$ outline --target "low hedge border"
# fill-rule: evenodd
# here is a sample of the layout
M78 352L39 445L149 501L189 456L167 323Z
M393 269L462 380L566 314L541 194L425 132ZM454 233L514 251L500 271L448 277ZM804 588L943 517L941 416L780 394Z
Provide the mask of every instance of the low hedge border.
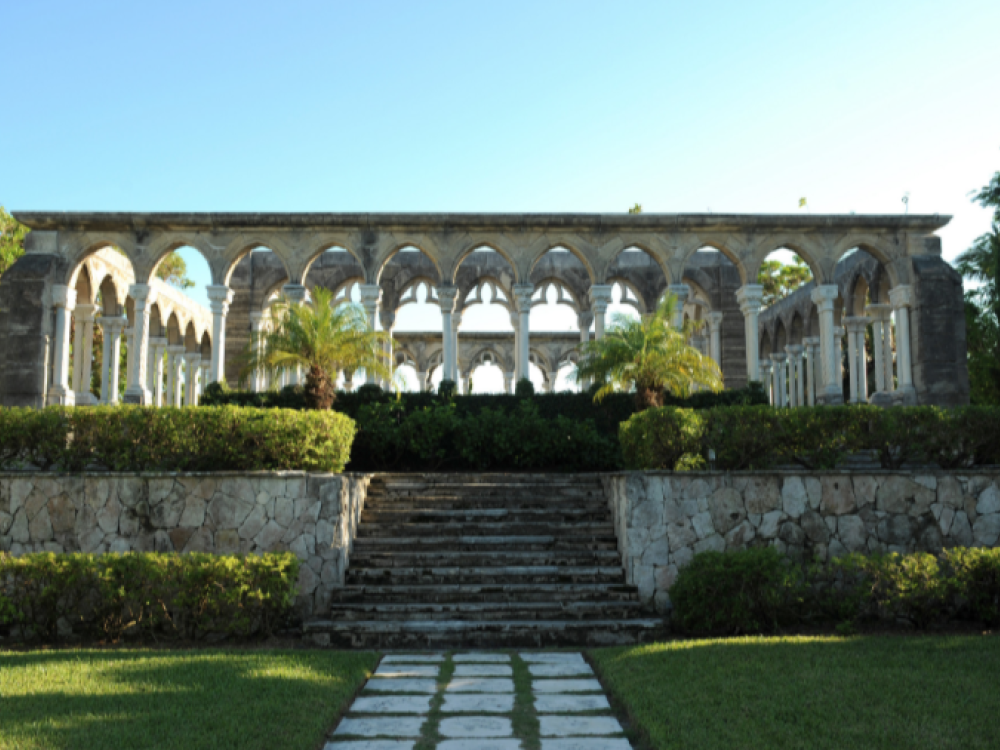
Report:
M1000 624L1000 549L952 548L933 554L924 552L865 555L855 553L826 562L797 564L771 546L738 551L698 553L680 572L669 592L672 605L671 625L688 635L737 635L771 633L796 628L834 625L847 634L866 623L906 624L920 629L957 621L979 622L989 628Z
M340 413L229 407L205 408L151 408L119 406L90 408L0 409L0 470L31 468L65 471L101 470L118 471L235 471L290 470L341 472L347 463L355 433L355 421Z
M761 470L790 464L810 470L832 469L849 455L868 452L886 469L898 469L905 465L935 464L945 470L1000 464L1000 407L962 407L948 410L936 407L896 407L888 409L864 405L792 409L752 406L715 408L701 411L671 407L654 408L635 415L621 425L619 433L624 465L631 469L682 470L686 469Z
M17 557L0 552L0 626L25 639L53 642L71 635L75 638L118 641L123 638L182 638L191 640L214 636L268 636L288 614L295 598L299 561L293 553L235 556L205 554L129 553L82 554L32 553Z

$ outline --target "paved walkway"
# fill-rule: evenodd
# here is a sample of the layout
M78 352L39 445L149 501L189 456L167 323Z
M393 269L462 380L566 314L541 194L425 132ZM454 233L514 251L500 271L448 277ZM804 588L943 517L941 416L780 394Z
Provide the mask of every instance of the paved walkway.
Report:
M523 750L525 738L543 750L632 750L589 665L579 653L511 653L470 652L450 654L391 654L384 657L378 669L330 737L325 750L413 750L418 745L439 750Z

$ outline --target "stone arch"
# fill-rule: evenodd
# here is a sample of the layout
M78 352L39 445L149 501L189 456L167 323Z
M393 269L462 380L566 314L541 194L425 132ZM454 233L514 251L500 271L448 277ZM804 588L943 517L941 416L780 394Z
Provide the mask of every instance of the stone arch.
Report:
M86 263L79 265L73 284L76 292L76 300L77 304L92 304L96 295L96 289L91 282L91 275Z
M547 298L549 289L554 289L557 296L555 304L560 304L570 307L574 312L579 313L585 309L581 300L574 291L559 278L555 277L548 277L535 284L535 288L532 295L532 307L548 303Z
M309 273L315 263L323 254L337 249L341 250L356 261L364 277L364 262L350 242L348 242L346 237L324 235L314 240L301 254L306 258L301 268L302 284L306 286Z
M808 318L807 335L811 337L820 337L820 327L818 313L818 309L815 304L810 304Z
M489 362L496 365L503 372L511 372L513 369L513 363L498 347L491 343L481 346L468 360L465 376L469 378L477 368Z
M804 336L804 322L800 314L797 310L793 313L789 327L789 339L788 344L793 345L800 345Z
M178 234L171 233L155 237L143 254L143 261L136 276L142 283L150 284L156 276L156 272L163 260L171 253L182 248L189 247L197 251L209 266L213 284L228 283L228 274L225 282L220 282L218 273L220 257L218 251L197 234Z
M188 352L194 352L199 350L200 344L195 326L193 320L189 320L184 329L184 344Z
M815 282L819 285L830 283L831 275L827 273L824 263L825 258L821 248L812 243L803 237L791 235L780 235L770 238L766 238L759 244L750 257L748 271L755 284L762 265L769 255L778 250L788 250L799 256L809 267Z
M642 300L646 310L654 310L662 293L672 282L673 277L666 263L644 242L630 244L617 252L609 261L603 273L607 283L613 283L613 279L628 279L633 289ZM645 262L640 261L639 253L645 258Z
M511 284L519 283L519 279L516 262L507 248L503 247L502 243L491 240L483 241L479 239L474 240L470 239L463 243L454 263L453 270L449 278L451 283L461 287L461 282L459 276L465 262L474 254L481 250L487 250L495 253L506 262L511 275Z
M647 314L649 311L643 297L642 293L634 287L628 279L618 278L608 279L607 283L611 286L620 285L623 290L620 303L631 306L641 315ZM626 297L626 293L630 294L631 298Z
M407 238L407 240L394 243L389 251L378 265L372 283L382 284L383 276L388 266L400 253L412 248L420 253L432 263L439 285L446 276L443 272L436 253L428 251L429 244L416 241L412 238Z
M421 286L425 287L427 291L427 296L426 303L437 302L437 295L434 280L424 276L417 276L407 282L401 291L396 306L396 312L408 304L418 303L417 294Z
M785 347L790 343L784 322L780 319L778 319L775 331L775 339L774 343L775 349L774 353L784 353Z
M211 361L212 351L212 342L208 331L202 332L200 343L200 353L203 361Z
M213 283L222 284L228 286L233 273L238 263L247 255L255 250L263 248L268 250L280 261L288 279L295 283L301 283L304 274L294 272L291 262L293 255L292 249L277 235L241 235L226 247L217 263L222 267L217 269L213 264L212 259L208 259L213 278Z
M768 357L773 351L770 333L765 330L761 335L759 347L760 355L762 359Z
M835 265L854 249L862 250L875 259L885 270L889 277L890 288L900 284L907 284L909 277L907 259L902 254L898 239L894 243L877 235L865 233L850 233L843 237L834 244L831 250Z
M166 328L166 336L168 340L168 345L175 346L183 344L183 340L181 322L176 312L172 312L168 318Z
M596 283L597 275L589 258L574 242L569 242L561 238L557 240L546 241L540 245L528 267L528 278L530 279L536 268L545 256L554 251L566 251L582 265L590 284Z
M708 237L699 237L697 241L689 251L684 253L682 260L686 268L692 256L706 249L713 250L721 254L733 264L737 270L742 285L749 283L749 275L741 253L745 248L732 248L725 240ZM752 283L756 283L756 277Z
M458 298L455 311L460 313L476 304L488 304L483 301L483 289L490 288L492 295L489 304L498 304L509 312L515 311L512 293L503 284L502 280L492 276L482 276L475 279L475 283L468 287L460 286ZM470 301L469 297L474 294L476 298ZM502 298L496 296L498 291L502 294Z
M98 288L101 298L101 314L108 317L113 316L119 316L123 314L126 297L126 290L120 288L115 282L113 275L107 273L100 282Z
M88 258L102 250L108 249L114 252L113 248L119 248L133 279L136 278L136 262L135 258L136 250L134 240L131 235L120 233L113 233L97 235L88 233L76 237L65 249L62 254L66 261L65 271L62 282L68 286L74 286L79 269Z

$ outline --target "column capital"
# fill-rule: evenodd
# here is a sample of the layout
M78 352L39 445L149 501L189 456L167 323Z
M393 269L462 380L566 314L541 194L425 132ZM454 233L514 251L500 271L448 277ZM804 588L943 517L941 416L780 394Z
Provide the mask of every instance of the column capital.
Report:
M201 362L201 357L200 353L194 352L185 352L185 362L190 366L199 366Z
M264 312L249 312L249 318L251 326L251 330L256 333L260 332L262 322L264 318Z
M590 328L594 321L594 313L590 311L582 311L577 314L578 326L581 331L589 331Z
M462 312L454 312L451 317L452 327L456 333L462 321Z
M866 306L865 311L867 315L876 321L884 321L890 319L892 312L892 306L888 304L871 304Z
M157 292L156 288L149 284L141 284L137 283L129 286L128 292L136 304L140 303L151 305L154 303L157 297Z
M127 325L127 318L123 316L101 316L96 319L96 322L109 332L116 333L121 333Z
M206 287L206 293L210 303L211 311L215 314L227 315L229 305L233 299L234 293L232 289L225 285L210 285Z
M72 311L76 303L77 293L75 289L64 285L54 285L51 289L52 306L57 307L64 308L68 311Z
M307 293L306 287L301 284L288 283L282 286L281 291L283 295L290 304L301 304L305 302Z
M839 297L839 287L836 285L819 285L814 288L811 293L810 298L815 305L821 310L827 309L832 311L834 301Z
M596 284L591 286L588 292L588 296L592 306L593 312L602 314L606 312L608 304L612 302L612 296L613 286L608 284Z
M530 312L532 302L531 298L535 288L533 284L527 283L525 284L513 284L512 289L515 304L519 313L526 313Z
M801 345L786 345L785 349L788 355L792 357L800 357L804 351L804 347Z
M165 337L150 337L149 342L150 346L154 347L158 347L165 348L168 346L168 339Z
M668 291L678 297L678 301L681 303L685 303L690 295L691 289L687 284L681 283L671 284L668 287Z
M721 325L723 318L723 313L720 311L712 311L707 313L705 317L712 331L717 330Z
M779 364L785 361L788 356L784 353L770 353L770 358L774 363Z
M85 303L75 305L74 311L81 322L92 322L95 320L95 316L97 309L96 305Z
M759 367L762 372L769 372L772 366L771 360L765 358L760 361Z
M436 291L439 305L443 313L453 313L459 290L457 286L448 284L436 287Z
M745 316L749 313L758 313L761 307L763 296L763 286L759 284L746 284L737 290L736 297L742 312Z
M913 307L913 287L908 285L904 285L895 287L889 290L889 295L891 307L895 310L904 307Z
M166 348L169 353L174 356L183 355L187 351L186 347L182 344L176 344L174 345L168 345Z
M863 333L870 322L870 318L854 316L855 317L845 317L842 322L847 331L854 333Z
M383 306L379 311L379 315L383 331L391 332L394 327L396 311Z

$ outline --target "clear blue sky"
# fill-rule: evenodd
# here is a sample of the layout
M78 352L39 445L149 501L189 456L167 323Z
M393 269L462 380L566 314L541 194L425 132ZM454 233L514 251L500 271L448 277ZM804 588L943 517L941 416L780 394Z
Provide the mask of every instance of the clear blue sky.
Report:
M637 201L648 211L793 212L804 195L813 212L898 212L908 191L911 212L954 213L955 221L942 232L946 257L952 258L988 227L988 215L967 200L1000 166L1000 98L998 91L1000 8L998 0L819 2L468 2L54 2L5 0L1 5L5 112L0 120L0 202L10 209L109 210L448 211L622 211Z

